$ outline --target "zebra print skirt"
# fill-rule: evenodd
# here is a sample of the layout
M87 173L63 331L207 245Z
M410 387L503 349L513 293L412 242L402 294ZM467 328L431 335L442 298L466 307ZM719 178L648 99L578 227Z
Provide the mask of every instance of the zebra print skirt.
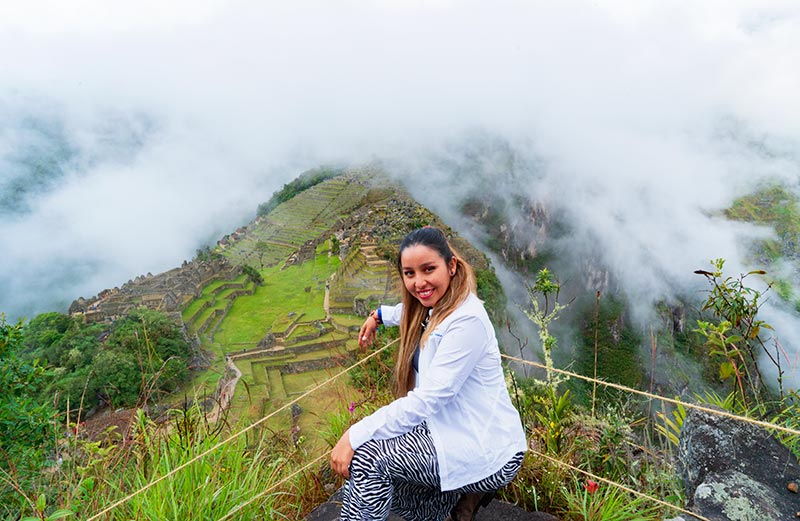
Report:
M350 478L345 486L340 520L385 520L390 512L399 515L407 521L441 521L449 514L463 492L487 492L499 489L508 484L521 468L524 453L519 453L498 472L480 481L453 491L441 492L438 465L435 448L427 426L423 423L404 435L385 440L371 440L365 443L356 451L350 466Z

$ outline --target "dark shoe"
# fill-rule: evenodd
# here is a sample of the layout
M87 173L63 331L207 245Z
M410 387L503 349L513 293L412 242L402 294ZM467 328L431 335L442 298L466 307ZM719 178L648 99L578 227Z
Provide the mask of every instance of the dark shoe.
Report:
M459 500L452 510L450 515L446 521L472 521L477 511L481 506L486 507L492 500L496 492L492 491L487 493L472 493L462 494Z

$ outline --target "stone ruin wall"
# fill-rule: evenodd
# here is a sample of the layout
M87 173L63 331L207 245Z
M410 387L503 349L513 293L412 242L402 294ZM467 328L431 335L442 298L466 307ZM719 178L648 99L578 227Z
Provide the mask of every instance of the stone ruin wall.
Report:
M206 285L215 280L235 278L240 273L240 268L233 266L224 258L216 258L209 261L184 261L183 266L155 275L150 273L136 277L121 286L99 292L97 296L86 299L82 297L73 301L68 310L69 315L83 314L89 322L111 321L141 306L164 312L179 312L182 306L192 299L198 297Z

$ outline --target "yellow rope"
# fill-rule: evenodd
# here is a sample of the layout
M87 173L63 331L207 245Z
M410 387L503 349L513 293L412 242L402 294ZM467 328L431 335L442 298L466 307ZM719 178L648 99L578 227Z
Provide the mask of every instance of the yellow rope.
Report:
M222 521L229 518L234 514L253 502L257 499L269 493L292 478L303 472L326 457L327 457L329 453L325 452L295 472L276 483L267 489L252 497L248 500L238 505L227 514L216 521Z
M648 495L630 488L622 484L612 481L576 467L570 464L537 451L533 449L529 449L531 454L540 456L556 464L570 468L570 469L581 473L589 477L594 480L600 481L628 492L659 504L692 516L703 521L710 521L709 519L700 515L671 504Z
M399 340L393 341L331 377L266 416L235 434L223 440L162 476L105 508L98 513L86 519L86 521L93 521L95 520L160 482L170 477L195 462L254 428L282 411L287 409L302 399L355 368L381 353Z
M549 368L544 365L508 355L504 354L501 357L517 362L548 370L570 376L590 382L598 383L602 385L670 403L688 408L694 409L740 421L757 425L765 428L778 430L795 435L800 435L800 430L794 429L780 425L741 416L730 413L726 411L716 410L711 408L661 396L605 381L588 377L564 370L553 368Z

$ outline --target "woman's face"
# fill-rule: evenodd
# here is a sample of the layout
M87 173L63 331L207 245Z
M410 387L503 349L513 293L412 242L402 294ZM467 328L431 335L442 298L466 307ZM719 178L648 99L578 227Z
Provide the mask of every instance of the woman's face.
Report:
M449 265L437 251L427 246L418 244L406 247L400 255L401 273L402 278L407 291L421 302L425 307L433 307L442 297L449 287L452 275L456 268L456 259L452 258Z

